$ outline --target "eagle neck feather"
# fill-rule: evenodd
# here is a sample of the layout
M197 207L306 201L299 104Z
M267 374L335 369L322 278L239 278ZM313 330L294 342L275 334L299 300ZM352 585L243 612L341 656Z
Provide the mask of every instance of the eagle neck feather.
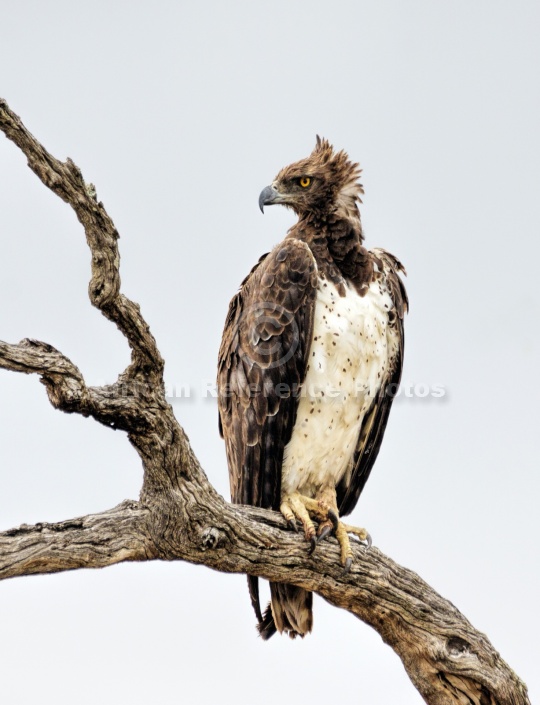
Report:
M309 246L315 258L320 276L327 279L336 285L341 295L345 295L345 284L349 283L353 285L359 294L363 296L367 291L373 276L373 262L369 252L362 246L363 236L360 220L340 217L333 213L323 218L319 215L310 214L301 218L296 225L291 228L287 237L302 240Z

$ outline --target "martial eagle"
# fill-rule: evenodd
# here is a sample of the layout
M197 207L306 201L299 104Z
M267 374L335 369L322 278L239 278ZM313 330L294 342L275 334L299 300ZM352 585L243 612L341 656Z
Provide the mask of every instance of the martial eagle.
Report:
M348 532L369 543L367 531L344 524L339 518L353 511L378 454L402 368L404 343L403 318L409 304L399 273L405 270L398 259L382 249L365 250L358 204L362 193L359 165L351 162L344 151L336 152L327 140L318 138L312 155L281 170L271 185L261 191L259 207L281 204L291 208L299 218L283 241L255 265L230 303L219 354L218 379L220 431L225 440L233 502L280 510L293 530L299 521L312 551L322 538L334 533L340 545L342 563L347 570L353 561ZM260 606L257 578L247 577L260 634L265 640L277 631L303 636L312 629L312 593L292 585L270 583L271 602L263 616Z

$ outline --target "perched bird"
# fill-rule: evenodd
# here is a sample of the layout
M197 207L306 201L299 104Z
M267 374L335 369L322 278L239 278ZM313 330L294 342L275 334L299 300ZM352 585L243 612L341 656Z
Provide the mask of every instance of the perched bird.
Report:
M344 151L336 152L327 140L318 137L311 156L282 169L260 195L259 207L280 204L292 209L299 218L283 241L255 265L230 303L219 354L218 373L219 426L225 440L233 502L281 511L293 530L299 521L312 551L322 538L334 533L339 543L342 563L348 570L352 560L349 532L370 545L367 531L346 525L339 519L353 510L375 462L401 375L404 343L403 318L409 304L399 273L405 270L398 259L382 249L365 250L358 206L362 192L359 165L351 162ZM312 593L292 585L270 583L271 601L265 613L261 612L257 577L247 577L260 635L266 640L277 631L302 637L312 629Z

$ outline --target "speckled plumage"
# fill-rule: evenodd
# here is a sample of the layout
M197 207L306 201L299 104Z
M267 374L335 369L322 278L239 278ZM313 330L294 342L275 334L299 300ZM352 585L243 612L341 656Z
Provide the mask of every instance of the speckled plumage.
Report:
M357 203L363 188L358 184L359 170L343 152L336 153L326 140L319 140L311 156L280 171L272 186L265 189L265 203L281 203L294 209L300 218L283 242L256 264L231 302L219 354L218 375L220 429L225 439L233 501L279 510L281 498L294 491L313 498L329 486L336 495L340 516L353 510L379 451L394 393L400 380L403 354L403 318L408 302L399 272L404 270L399 260L383 250L365 250ZM312 627L311 596L299 587L271 585L272 607L262 616L256 578L247 579L262 637L267 638L277 630L303 636ZM310 181L305 189L300 183Z
M388 312L392 306L390 295L377 281L372 282L364 296L360 295L347 283L343 297L331 282L320 278L314 313L313 339L308 354L308 362L291 438L284 451L282 470L282 494L297 491L306 496L315 497L319 487L329 483L337 486L349 469L364 417L379 393L388 368L394 364L397 351L394 329L388 327Z

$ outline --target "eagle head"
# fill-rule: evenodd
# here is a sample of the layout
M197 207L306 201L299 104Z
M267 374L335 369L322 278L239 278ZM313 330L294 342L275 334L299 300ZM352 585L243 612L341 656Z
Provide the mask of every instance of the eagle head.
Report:
M317 136L315 148L309 156L284 168L280 171L271 185L263 189L258 200L262 212L265 205L282 204L294 210L300 218L311 215L322 218L335 213L347 218L359 218L358 206L363 189L358 181L361 171L358 164L350 161L348 155L343 151L335 152L333 147L328 141Z

